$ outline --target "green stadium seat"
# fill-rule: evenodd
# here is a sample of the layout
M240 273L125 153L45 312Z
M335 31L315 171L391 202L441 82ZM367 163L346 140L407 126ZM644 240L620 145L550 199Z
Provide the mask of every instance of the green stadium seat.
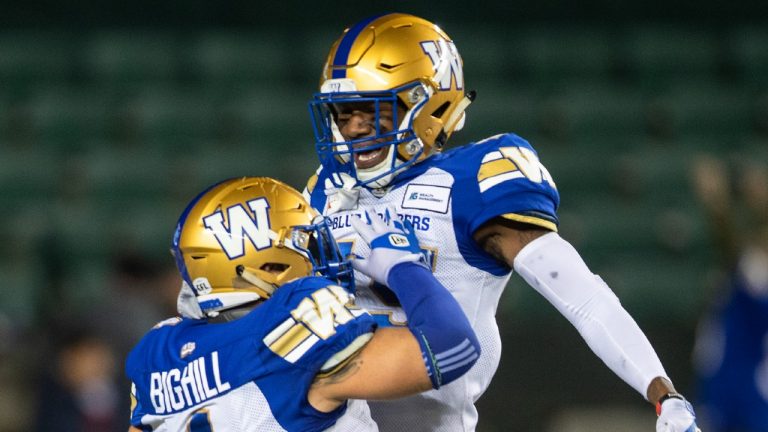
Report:
M641 135L645 129L644 109L646 99L643 94L632 88L608 84L596 85L581 85L575 84L569 86L551 98L547 104L549 111L544 116L552 116L546 122L556 124L565 138L578 141L581 147L593 142L599 144L603 140L621 141L624 137ZM615 150L622 143L614 142L608 150Z
M157 145L170 152L188 150L195 142L214 135L217 125L217 119L215 115L215 104L207 94L194 88L158 85L144 85L124 100L123 104L117 109L117 114L120 118L124 128L122 132L126 139L137 139L139 143Z
M87 75L92 78L98 83L120 86L135 83L142 83L148 81L170 81L178 77L181 72L181 66L179 62L180 45L174 35L160 31L137 30L106 30L93 33L85 42L82 54L83 67Z
M622 39L622 50L621 55L629 76L634 78L640 86L651 88L662 88L671 83L695 80L710 80L716 78L718 61L721 54L717 35L702 29L679 26L645 25L629 29Z
M21 30L15 31L5 30L0 33L0 80L3 84L3 91L12 93L18 91L23 91L42 83L53 83L64 82L74 75L76 68L76 37L51 31Z
M288 136L302 136L309 140L313 138L312 127L307 106L311 96L302 92L291 86L272 84L268 86L253 85L242 88L238 94L231 97L221 104L220 108L224 109L237 118L252 136L259 136L262 132L267 133L284 134ZM280 143L272 143L271 145L280 145Z
M615 180L615 170L611 162L616 149L607 149L593 143L584 146L581 141L572 140L553 142L543 139L533 143L541 161L551 174L562 196L569 201L580 196L598 194L602 196L611 193Z
M613 162L616 175L623 182L619 187L623 196L640 198L650 200L655 205L673 205L685 199L690 199L688 182L691 160L691 150L675 141L669 142L657 142L647 141L644 146L619 154Z
M112 101L100 92L90 88L83 88L72 84L40 87L30 94L26 100L21 103L21 107L28 113L31 124L33 135L47 151L51 151L55 153L69 153L88 148L91 141L100 139L108 135L111 121Z
M526 138L539 131L539 114L541 99L534 89L518 85L502 85L482 80L477 82L472 88L477 90L477 99L466 109L466 122L464 130L458 132L456 136L465 136L469 139L480 139L503 132L513 132ZM455 138L450 142L455 142Z
M294 35L292 39L288 39L289 44L290 43L297 48L291 51L297 54L289 56L288 65L295 70L290 71L290 75L299 79L310 91L307 96L307 98L311 97L311 92L319 90L321 75L323 66L327 58L331 46L335 40L341 36L341 29L331 29L327 27L318 27L307 31L301 35ZM305 37L306 33L312 35L312 37Z
M35 324L36 309L39 296L44 295L40 290L43 285L42 275L34 259L25 257L23 258L17 255L14 259L4 259L0 266L0 277L7 286L15 289L6 289L0 300L0 316L12 320L15 326L24 328Z
M244 83L255 83L267 88L274 86L276 81L279 82L287 79L291 72L289 68L290 54L284 38L271 32L239 31L204 31L191 43L185 56L185 61L191 73L209 86L226 86Z
M458 27L450 30L450 34L462 58L465 83L468 89L476 89L484 83L490 87L500 85L509 85L510 81L514 82L519 77L522 65L520 53L514 47L514 43L511 44L494 29L484 28ZM481 94L490 93L478 90Z
M689 201L683 200L673 203L659 203L652 199L638 199L630 200L607 196L582 196L574 195L561 216L565 237L573 235L580 249L586 254L600 262L611 259L616 253L639 252L665 253L671 255L685 254L691 257L700 255L707 238L706 225L698 207Z
M23 149L16 151L0 146L0 200L6 206L13 209L17 209L37 199L51 199L55 197L61 172L60 159L57 155L40 151L36 148Z
M171 169L169 162L160 152L142 148L121 150L112 148L106 143L101 149L92 151L82 156L79 161L82 167L87 197L93 204L101 208L109 208L124 210L130 206L146 202L161 202L169 195L167 177Z
M741 77L746 83L756 85L764 89L768 89L768 47L768 28L764 25L754 25L748 26L736 27L729 36L729 46L730 54L737 67Z
M657 109L669 118L673 133L678 137L699 136L725 140L736 140L741 136L746 136L752 132L753 124L752 112L754 104L753 95L746 87L718 84L716 80L707 82L692 82L675 85L656 99Z
M525 79L542 87L548 88L555 86L559 88L574 82L601 82L611 75L615 62L615 53L614 38L606 30L595 27L559 26L551 28L532 27L510 32L509 50L506 54L506 58L515 59L520 63L518 67L523 68Z
M603 278L620 298L622 303L635 319L642 321L650 321L662 316L671 316L680 324L693 322L697 319L706 300L706 289L712 274L705 271L707 262L682 255L672 255L665 253L652 251L644 253L631 252L623 254L614 254L612 258L592 267L592 270Z

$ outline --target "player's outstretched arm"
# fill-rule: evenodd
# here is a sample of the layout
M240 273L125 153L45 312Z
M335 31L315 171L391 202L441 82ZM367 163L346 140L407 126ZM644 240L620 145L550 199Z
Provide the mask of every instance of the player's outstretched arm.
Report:
M655 405L660 416L657 425L657 431L674 432L685 432L694 431L696 426L691 404L674 402L669 399L681 400L682 396L676 393L653 348L634 320L621 305L618 299L601 278L590 271L576 250L556 233L522 224L495 220L477 230L474 237L484 250L516 270L526 281L560 311L576 328L590 347L612 371L634 388L650 402Z
M408 327L378 329L370 341L336 373L317 380L310 389L309 400L315 408L326 411L334 408L347 399L390 399L417 393L446 384L460 377L473 366L480 354L479 342L460 306L444 286L437 281L426 266L415 236L411 228L396 221L386 224L374 215L370 226L357 219L353 224L363 239L371 245L371 254L366 260L356 259L353 263L357 269L364 272L380 283L385 283L396 293L408 318Z
M348 399L361 399L378 400L393 399L429 390L433 387L427 374L419 343L408 328L381 328L376 330L373 338L341 368L331 375L319 378L313 384L308 395L308 399L312 406L321 411L328 412L334 409Z

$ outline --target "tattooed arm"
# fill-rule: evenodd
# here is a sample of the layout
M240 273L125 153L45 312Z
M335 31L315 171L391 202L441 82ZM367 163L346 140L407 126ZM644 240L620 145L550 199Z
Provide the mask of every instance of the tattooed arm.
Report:
M331 375L318 378L313 384L308 394L308 399L312 406L321 411L326 412L333 410L347 399L392 399L429 390L432 386L429 378L426 373L420 347L411 331L407 328L379 328L375 333L373 338L341 368Z
M506 263L509 267L513 267L513 263L515 258L522 248L532 241L545 234L552 231L536 226L509 220L502 218L495 218L479 228L474 234L474 239L480 246L484 250L499 261Z

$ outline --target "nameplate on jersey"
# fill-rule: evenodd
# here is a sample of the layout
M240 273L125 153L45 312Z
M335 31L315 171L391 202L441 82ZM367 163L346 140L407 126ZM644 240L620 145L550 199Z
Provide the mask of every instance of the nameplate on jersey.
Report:
M188 363L182 368L172 368L168 370L150 372L150 399L156 414L163 414L186 409L226 392L231 389L231 383L222 380L219 364L219 355L217 351L213 351L209 356L202 356Z
M405 209L418 209L431 211L445 214L448 210L451 196L451 188L439 186L414 184L409 184L406 189L401 207Z

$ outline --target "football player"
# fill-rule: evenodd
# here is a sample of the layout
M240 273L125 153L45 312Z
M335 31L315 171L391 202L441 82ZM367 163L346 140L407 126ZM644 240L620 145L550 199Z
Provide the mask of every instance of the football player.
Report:
M398 401L370 403L372 415L382 431L474 431L478 420L474 403L488 386L500 360L501 341L495 318L499 298L514 269L559 310L578 330L589 346L616 374L657 407L659 431L691 431L696 428L692 407L674 388L651 345L608 286L587 267L575 249L558 234L558 192L554 181L530 143L513 133L504 133L442 153L450 134L464 126L466 108L476 95L466 90L461 59L453 41L437 25L415 16L395 13L367 18L348 28L332 46L322 71L320 90L309 104L321 166L309 180L304 195L327 216L334 236L341 246L360 256L368 255L368 245L358 240L352 222L366 211L387 215L386 207L395 206L399 218L411 222L437 279L456 297L477 333L483 353L475 367L467 375L443 388ZM383 326L406 325L407 317L389 289L358 273L357 298Z
M751 160L747 165L733 167L713 155L699 155L693 165L692 177L695 194L705 212L716 248L719 252L723 280L719 283L709 310L700 323L694 353L697 376L698 399L702 421L708 430L719 432L735 431L746 432L768 431L768 165Z
M450 383L468 370L480 355L479 343L459 305L427 268L409 224L386 223L373 214L369 225L361 220L355 221L361 236L374 250L366 260L355 260L352 265L394 290L410 320L408 328L379 328L371 316L353 303L349 287L350 262L342 258L323 218L306 203L298 191L274 179L249 177L221 182L196 197L181 215L173 239L172 251L184 282L179 308L187 318L173 318L157 324L137 345L126 360L126 372L132 383L132 410L130 431L377 431L364 399L401 397Z

